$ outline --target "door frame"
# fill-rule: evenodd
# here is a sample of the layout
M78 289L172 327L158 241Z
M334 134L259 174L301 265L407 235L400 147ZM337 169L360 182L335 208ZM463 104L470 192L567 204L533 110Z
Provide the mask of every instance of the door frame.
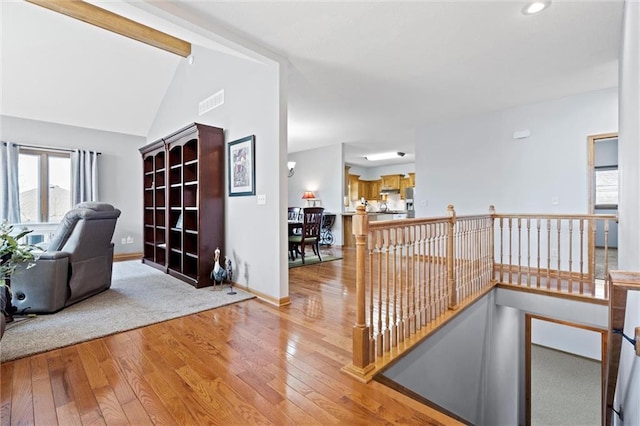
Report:
M595 144L600 140L618 138L618 132L611 132L607 133L591 135L587 137L587 171L588 193L588 214L594 214L595 198ZM595 260L595 222L590 219L588 227L588 275L590 280L595 282L595 270L594 266Z
M601 400L601 406L600 410L601 418L605 411L604 402L605 389L604 386L606 374L607 358L607 354L608 330L606 329L590 326L538 315L527 313L525 315L525 380L526 394L525 398L526 402L526 425L531 426L531 332L532 319L550 322L558 324L577 328L589 331L597 332L601 334Z

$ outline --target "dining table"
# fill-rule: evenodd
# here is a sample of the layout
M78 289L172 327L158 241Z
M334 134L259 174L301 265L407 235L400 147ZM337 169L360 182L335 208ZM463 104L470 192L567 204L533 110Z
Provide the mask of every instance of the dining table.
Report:
M303 221L299 220L288 220L288 235L290 236L295 235L297 230L301 230L303 226Z
M292 236L297 234L301 234L301 232L303 225L303 221L299 220L288 220L288 236ZM290 250L289 256L291 260L295 260L298 254L302 254L299 252L299 248L296 248L295 252ZM298 231L300 232L295 232Z

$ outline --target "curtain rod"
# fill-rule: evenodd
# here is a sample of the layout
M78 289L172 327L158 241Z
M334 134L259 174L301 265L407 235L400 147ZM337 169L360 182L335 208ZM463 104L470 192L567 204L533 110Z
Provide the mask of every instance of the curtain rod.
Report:
M21 144L15 143L20 147L31 149L35 149L47 151L58 152L67 152L71 153L75 151L74 149L62 148L57 148L53 147L43 146L24 144ZM101 155L101 152L97 152L97 155Z

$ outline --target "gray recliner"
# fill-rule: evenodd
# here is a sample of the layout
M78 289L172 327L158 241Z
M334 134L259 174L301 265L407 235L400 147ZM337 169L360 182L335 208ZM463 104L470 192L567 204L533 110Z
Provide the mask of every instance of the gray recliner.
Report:
M12 276L11 285L13 296L12 304L16 307L18 313L52 313L108 289L111 283L114 244L112 240L117 219L121 212L110 204L95 202L85 202L77 205L64 216L46 250L41 255L34 266L28 269L22 267Z

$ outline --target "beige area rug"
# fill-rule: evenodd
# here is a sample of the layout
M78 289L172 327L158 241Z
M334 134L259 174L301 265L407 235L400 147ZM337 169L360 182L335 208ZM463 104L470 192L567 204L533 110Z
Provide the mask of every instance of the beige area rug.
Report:
M179 280L143 264L139 261L114 262L112 284L109 290L64 309L54 314L20 318L8 325L0 344L1 361L3 362L140 327L246 300L255 296L234 288L237 294L228 296L229 288L226 284L222 289L209 287L197 289Z

